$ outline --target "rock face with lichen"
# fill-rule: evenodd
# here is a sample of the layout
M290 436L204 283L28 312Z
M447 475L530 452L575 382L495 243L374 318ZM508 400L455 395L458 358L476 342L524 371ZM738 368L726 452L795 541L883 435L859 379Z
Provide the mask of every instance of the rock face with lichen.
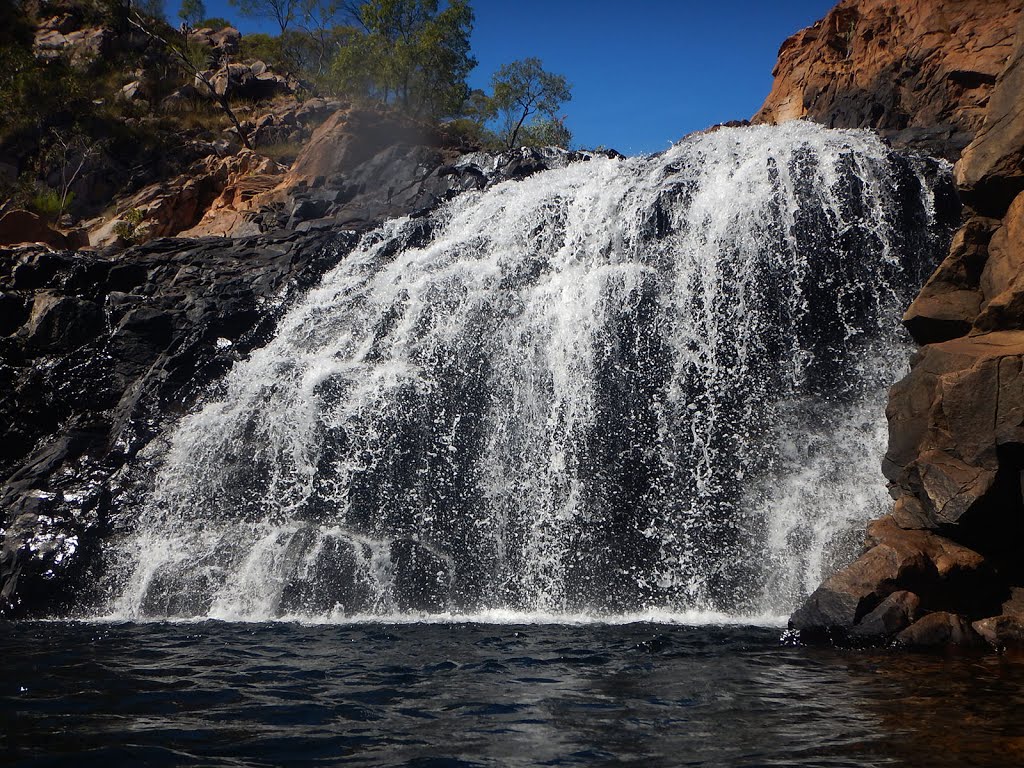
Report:
M1020 4L1007 0L844 0L820 21L788 38L780 49L773 88L753 122L778 123L803 117L832 127L873 128L902 148L912 148L954 160L982 126L995 83L1011 51Z
M965 207L965 220L946 257L908 309L903 322L922 348L913 359L910 373L891 389L888 407L889 445L882 466L895 502L891 515L870 525L863 555L820 586L792 616L791 624L807 639L891 638L908 646L978 643L983 638L996 647L1024 645L1024 613L1020 606L1024 577L1024 191L1024 23L1017 24L1014 45L988 96L984 118L955 166L955 179ZM993 3L913 3L908 8L932 6L934 18L947 6L978 14L1002 5L1004 19L1017 18L1019 8ZM864 7L877 10L878 2L842 3L827 19ZM981 30L961 30L964 40L992 33L994 16ZM914 119L937 119L926 111Z

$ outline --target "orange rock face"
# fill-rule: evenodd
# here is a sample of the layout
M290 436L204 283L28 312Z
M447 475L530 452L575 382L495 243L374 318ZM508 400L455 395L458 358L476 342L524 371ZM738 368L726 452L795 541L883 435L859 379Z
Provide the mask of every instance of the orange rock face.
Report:
M780 49L773 88L753 122L778 123L803 117L832 127L876 129L899 146L915 148L954 160L982 127L992 91L1011 54L1021 3L1009 0L844 0L820 21L788 38Z
M1024 91L1024 18L1017 27L1015 47L1007 65L998 78L982 129L964 152L955 169L957 185L966 202L980 212L996 216L1002 215L1010 203L1024 188L1024 101L1020 98Z

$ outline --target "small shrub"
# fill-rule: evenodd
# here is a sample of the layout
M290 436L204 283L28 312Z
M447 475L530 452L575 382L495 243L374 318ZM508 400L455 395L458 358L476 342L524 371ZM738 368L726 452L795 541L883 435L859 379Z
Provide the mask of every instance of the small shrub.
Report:
M467 118L458 118L443 123L442 127L449 136L463 145L486 147L498 144L497 138L478 121Z
M69 193L67 198L63 199L58 191L48 188L39 191L33 196L30 205L33 210L41 216L49 221L55 221L60 218L66 208L70 205L74 193Z
M199 29L207 28L212 30L217 31L227 27L233 26L231 22L221 17L211 17L200 22L197 27Z
M129 242L138 242L140 239L140 228L145 218L145 214L141 210L133 208L121 215L121 220L116 223L113 229L114 234L123 239Z

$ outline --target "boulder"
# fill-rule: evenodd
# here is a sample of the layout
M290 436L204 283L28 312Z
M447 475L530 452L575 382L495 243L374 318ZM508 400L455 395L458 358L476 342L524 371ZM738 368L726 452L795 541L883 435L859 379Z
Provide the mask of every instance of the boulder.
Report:
M35 56L40 59L51 60L64 57L73 67L81 69L85 68L106 55L111 51L115 37L113 31L104 27L94 27L92 28L74 29L63 33L55 29L39 28L36 33L33 46Z
M872 611L863 618L853 629L853 634L869 638L878 638L889 637L896 634L911 625L916 619L919 613L921 599L912 592L901 590L893 593L886 598Z
M794 613L790 621L790 626L804 634L836 631L849 632L867 615L876 609L882 601L893 593L911 585L915 587L927 579L933 566L923 552L879 543L871 547L854 562L825 581Z
M984 301L979 315L973 326L980 331L1007 330L1024 328L1024 192L1013 200L999 227L993 234L987 248L987 258L980 281Z
M228 96L233 99L242 99L255 101L268 100L280 95L290 93L292 89L286 77L265 70L257 75L249 65L234 63L230 63L214 71L205 72L203 77L208 80L216 96ZM202 91L206 86L202 78L196 77L195 87Z
M973 509L984 514L982 502L994 487L1000 466L1000 450L1023 443L1024 378L1020 375L1024 344L1024 331L1003 331L956 339L925 347L915 358L911 372L891 389L887 413L889 421L889 443L882 470L893 485L897 497L914 497L918 503L911 511L921 513L931 528L957 523ZM999 505L999 499L989 498L987 508Z
M228 55L235 55L239 53L242 34L237 29L231 26L226 26L215 32L212 32L209 37L212 45L221 52Z
M973 630L982 638L997 649L1012 649L1019 650L1024 649L1024 617L1013 615L1001 615L976 621L971 625Z
M981 278L986 266L989 242L1000 224L998 220L974 216L954 235L948 255L928 280L903 317L903 322L918 345L937 343L965 335L971 330L980 312L984 297L981 287Z
M9 245L23 243L42 243L57 248L75 248L83 246L81 236L77 233L71 238L51 227L46 221L36 214L22 210L12 210L0 216L0 245Z
M215 31L210 28L201 28L193 32L189 39L192 44L209 48L217 59L238 54L240 48L241 34L236 28L228 26Z
M1000 615L986 618L973 623L972 627L979 635L995 647L1003 649L1010 648L1018 650L1024 649L1024 587L1014 587L1011 591L1011 597L1002 606L1002 611Z
M982 555L931 531L902 529L891 516L869 524L865 551L858 559L826 580L791 617L790 626L809 639L828 635L839 639L850 634L862 637L878 637L891 635L907 626L922 607L970 610L970 603L991 578L990 569Z
M968 623L960 616L947 612L937 612L926 615L896 635L896 642L900 645L913 648L934 648L952 645L967 646L978 644L981 639Z

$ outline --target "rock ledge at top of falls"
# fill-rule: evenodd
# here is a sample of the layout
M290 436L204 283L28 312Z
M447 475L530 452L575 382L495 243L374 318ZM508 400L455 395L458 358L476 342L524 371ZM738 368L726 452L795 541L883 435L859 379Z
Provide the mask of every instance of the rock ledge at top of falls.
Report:
M994 83L982 124L955 167L955 179L968 213L946 256L904 315L904 324L922 348L913 358L909 374L891 388L887 412L890 442L882 466L895 502L890 515L869 525L862 556L827 579L794 614L790 622L806 641L829 639L842 642L889 641L908 647L987 644L1000 649L1024 649L1024 369L1024 108L1024 18L1019 19L1010 55ZM983 11L992 3L937 4ZM979 33L962 29L959 36L973 40ZM1020 9L1001 4L1008 19Z
M802 117L835 128L873 128L897 146L955 160L981 128L997 77L1003 71L1012 47L1020 4L1004 0L843 0L820 21L788 38L781 46L771 92L754 119L754 123L779 123Z

